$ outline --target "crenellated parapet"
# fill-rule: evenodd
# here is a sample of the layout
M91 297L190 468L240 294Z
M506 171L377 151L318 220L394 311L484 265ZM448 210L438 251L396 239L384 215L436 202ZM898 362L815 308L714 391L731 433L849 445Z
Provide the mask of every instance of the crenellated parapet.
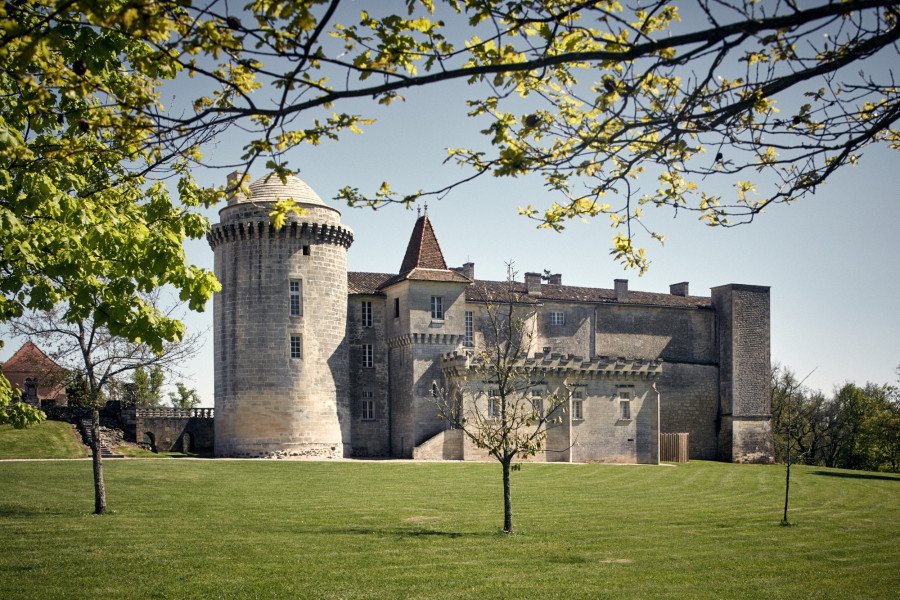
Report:
M454 334L432 333L412 333L390 338L387 342L389 348L396 348L414 345L457 345L461 343L463 336Z
M648 360L639 358L631 359L622 357L598 356L591 359L571 354L561 354L553 353L547 354L538 353L520 361L516 366L528 371L572 377L578 379L606 379L651 381L658 379L662 371L663 359ZM470 351L453 351L442 356L442 370L449 376L460 376L475 366L477 353Z
M240 241L260 239L298 239L321 243L329 243L349 248L354 239L353 232L348 228L342 226L312 222L287 222L281 229L276 229L273 224L267 221L245 221L214 224L207 235L207 240L213 249L222 244Z

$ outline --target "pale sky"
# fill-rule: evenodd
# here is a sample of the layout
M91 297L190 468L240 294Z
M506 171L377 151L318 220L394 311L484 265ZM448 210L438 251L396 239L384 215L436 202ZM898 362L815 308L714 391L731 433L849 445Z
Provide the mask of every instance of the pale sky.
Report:
M691 295L709 295L709 288L731 282L771 286L771 358L793 369L802 377L814 370L806 384L827 393L844 382L897 383L895 371L900 359L900 152L874 146L864 153L857 167L844 169L813 195L789 206L772 206L752 224L732 229L709 228L686 212L675 218L670 210L648 208L647 222L666 236L665 246L645 240L653 264L643 278L615 263L608 254L612 233L606 217L571 223L563 233L535 229L535 223L517 215L516 207L530 203L542 208L551 202L537 178L502 179L483 178L459 188L441 202L430 201L428 210L448 265L457 266L471 259L479 279L504 279L506 261L513 260L519 272L549 270L563 274L563 284L610 288L614 278L627 278L631 289L666 293L670 283L689 281ZM331 200L341 186L351 185L372 193L385 179L398 191L437 187L470 173L443 163L447 148L480 144L479 127L466 119L464 99L473 92L461 82L403 93L407 101L385 109L362 102L339 110L363 112L379 119L363 133L314 148L297 148L288 155L289 163L320 196L342 212L342 219L356 234L348 256L351 271L397 272L417 213L395 205L378 210L342 207ZM197 388L205 406L213 406L211 304L205 313L192 315L186 320L191 331L209 331L201 354L187 367L187 385ZM206 156L219 165L236 159L245 140L235 128L206 150ZM212 269L212 253L204 240L185 244L190 262ZM223 184L229 169L194 171L201 184ZM22 342L8 339L0 360L6 359ZM730 192L723 182L705 191L715 193ZM251 172L254 180L265 174L260 166ZM654 179L638 183L655 188ZM216 211L210 211L210 220L217 223Z

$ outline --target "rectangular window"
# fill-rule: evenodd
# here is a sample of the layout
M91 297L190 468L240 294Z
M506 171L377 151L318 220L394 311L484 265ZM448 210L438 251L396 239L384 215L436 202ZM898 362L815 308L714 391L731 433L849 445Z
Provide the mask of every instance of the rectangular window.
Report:
M290 280L289 284L290 302L290 316L302 316L302 295L301 280Z
M539 397L535 398L532 398L532 405L534 410L539 416L543 416L544 412L543 399L544 398Z
M572 418L575 420L583 420L583 400L577 399L573 399L572 404Z
M565 325L565 316L564 312L558 311L552 311L548 314L550 314L550 325Z
M394 318L399 318L400 316L400 299L395 297L394 302Z
M363 327L373 327L372 301L362 301L361 306L361 318Z
M500 417L500 401L499 397L495 396L490 396L489 393L488 404L488 418L496 418Z
M362 344L362 366L365 368L371 368L374 366L373 353L373 344Z
M443 320L444 318L443 301L442 297L438 296L431 296L431 318L434 320Z
M464 340L463 345L466 347L474 347L474 332L473 311L465 311L465 321Z
M309 256L310 254L310 246L308 245L303 245L302 248L302 255L305 256Z
M620 406L621 414L621 419L626 420L631 420L631 415L630 406L631 392L627 391L619 391Z
M375 407L374 392L370 391L362 391L361 410L361 420L368 421L375 420Z
M302 339L300 335L290 335L290 354L291 358L296 359L302 358Z

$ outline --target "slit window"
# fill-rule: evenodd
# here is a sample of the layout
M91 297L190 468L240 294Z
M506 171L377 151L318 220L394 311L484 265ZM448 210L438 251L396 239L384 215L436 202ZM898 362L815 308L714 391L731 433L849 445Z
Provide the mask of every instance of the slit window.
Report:
M395 297L394 302L394 318L399 318L400 316L400 299Z

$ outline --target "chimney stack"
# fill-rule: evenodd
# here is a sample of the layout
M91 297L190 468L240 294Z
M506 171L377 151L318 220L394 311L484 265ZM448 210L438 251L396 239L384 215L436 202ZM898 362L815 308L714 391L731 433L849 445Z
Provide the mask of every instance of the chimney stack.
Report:
M469 279L473 281L475 280L475 264L472 262L467 262L462 265L462 274Z
M614 287L616 295L616 299L620 301L624 300L627 295L628 291L628 279L614 279Z
M671 284L670 287L670 294L676 296L687 297L689 294L689 282L679 282L681 283Z
M525 273L525 279L526 291L528 295L535 296L541 295L541 274L537 273Z
M560 274L551 274L548 278L548 283L554 285L562 285L562 275Z

